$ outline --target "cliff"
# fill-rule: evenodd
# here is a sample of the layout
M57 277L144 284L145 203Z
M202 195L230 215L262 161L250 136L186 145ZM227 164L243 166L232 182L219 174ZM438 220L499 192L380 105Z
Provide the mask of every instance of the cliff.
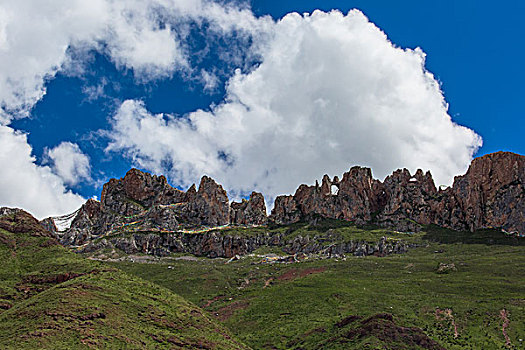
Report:
M122 179L112 179L104 185L100 202L90 199L80 209L67 230L59 232L51 219L44 220L42 224L57 235L62 243L68 245L83 245L98 237L113 235L123 231L161 233L173 233L205 227L219 227L227 225L259 226L270 223L284 225L323 218L344 220L360 225L371 223L399 231L418 231L425 225L433 224L455 230L474 230L486 228L496 228L525 235L525 157L514 153L498 152L474 159L465 175L455 177L453 186L443 190L436 189L431 173L419 170L413 175L406 169L396 170L382 182L372 177L371 168L354 166L340 178L325 175L321 182L312 186L300 185L294 195L280 196L276 198L271 215L267 218L264 198L261 193L253 192L248 200L230 203L226 191L210 177L203 176L198 189L193 185L185 192L170 186L164 176L156 176L132 168Z
M281 196L276 198L275 205L269 219L280 224L289 224L303 220L310 220L316 216L354 221L358 224L370 222L402 231L416 231L423 225L434 224L456 230L475 230L485 228L500 228L508 232L525 233L525 157L520 155L508 152L497 152L473 160L466 174L455 178L452 188L437 191L431 173L419 170L413 175L406 169L396 170L382 182L372 178L370 168L354 167L339 180L336 176L332 181L326 174L321 183L313 186L301 185L293 196Z

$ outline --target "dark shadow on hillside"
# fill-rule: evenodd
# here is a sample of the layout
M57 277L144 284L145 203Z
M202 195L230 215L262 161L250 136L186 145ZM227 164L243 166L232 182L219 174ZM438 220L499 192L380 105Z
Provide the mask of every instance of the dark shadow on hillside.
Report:
M367 318L357 315L351 315L340 320L331 327L313 329L291 341L288 345L291 348L303 348L312 347L320 349L331 349L354 348L368 344L373 344L381 349L413 349L446 350L440 344L426 335L423 330L417 327L407 327L401 326L396 323L392 314L384 313L380 313Z
M313 217L308 219L304 218L300 221L292 224L285 225L281 225L270 222L267 227L272 230L284 227L288 228L286 234L294 233L293 232L299 229L305 228L309 231L314 231L323 233L331 229L334 229L348 227L354 227L357 225L351 221L341 220L337 219L325 218L319 215L314 215ZM372 229L377 227L372 225L368 225L371 227L358 227L365 229Z
M483 229L472 232L466 231L456 231L444 228L434 225L430 225L425 229L426 234L423 238L430 241L449 244L452 243L477 244L494 245L504 245L521 246L525 245L525 238L522 238L507 234L499 230L493 229Z

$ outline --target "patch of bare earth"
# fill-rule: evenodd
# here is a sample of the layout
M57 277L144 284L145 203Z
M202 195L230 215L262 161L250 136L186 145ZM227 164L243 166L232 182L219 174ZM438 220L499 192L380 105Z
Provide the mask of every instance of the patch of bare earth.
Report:
M351 329L347 331L340 337L332 338L327 341L330 343L344 343L350 340L372 337L376 338L387 344L395 342L403 344L408 348L420 348L432 350L445 350L437 342L430 338L419 327L404 327L396 324L392 315L387 313L379 313L363 320L360 316L352 315L338 322L335 326L338 328L351 327Z
M208 308L214 303L218 301L226 298L226 296L222 295L221 296L217 296L211 299L207 300L206 299L201 307L204 309Z
M511 346L511 343L510 338L507 333L506 330L510 324L509 315L508 311L506 309L502 309L501 311L500 309L500 317L502 320L503 321L502 330L503 335L506 341L506 346Z
M452 310L447 308L447 309L442 310L438 308L435 311L435 315L436 319L440 321L443 320L448 320L451 324L454 330L454 338L458 338L459 334L455 321Z
M239 301L234 301L226 306L219 309L212 314L220 321L225 321L232 317L234 313L238 310L242 310L247 308L249 306L249 302L245 300L237 300Z

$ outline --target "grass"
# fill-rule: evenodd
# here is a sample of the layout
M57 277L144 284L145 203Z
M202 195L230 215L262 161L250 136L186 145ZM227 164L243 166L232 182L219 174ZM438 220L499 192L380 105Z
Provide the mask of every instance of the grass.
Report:
M272 235L281 234L285 242L300 237L307 237L311 240L318 241L325 241L329 240L334 243L346 243L352 241L358 241L374 243L379 241L383 237L393 240L405 240L407 243L420 242L427 232L411 233L399 232L384 228L369 225L364 227L358 226L348 221L329 219L320 219L315 223L300 222L285 226L276 225L268 227L263 226L259 227L235 227L214 231L216 234L240 237L250 237L268 233Z
M418 345L410 345L409 336L387 339L380 335L366 332L363 323L366 318L381 313L393 314L393 321L383 320L373 326L402 330L415 327L446 349L481 349L524 348L525 335L525 249L521 241L508 240L502 233L492 230L477 232L472 235L429 227L426 231L411 236L425 245L411 250L407 254L384 257L349 257L345 260L319 260L290 264L264 265L256 258L246 258L226 264L224 259L202 259L198 261L169 261L170 268L165 264L115 263L111 265L163 286L199 305L220 320L243 342L255 349L336 349L341 348L370 349L383 348L387 349L422 348ZM381 230L365 232L353 227L326 228L348 234L345 239L381 236ZM507 348L502 330L503 320L500 315L501 310L506 310L510 322L506 330L512 344ZM311 230L306 226L296 225L293 229L287 228L289 234L309 231L313 235L321 236L323 232ZM447 274L436 273L439 263L454 263L457 269ZM357 316L359 320L339 329L336 324L350 315ZM363 336L349 336L356 333ZM456 338L454 325L458 333Z
M3 264L0 273L0 349L78 349L95 348L118 349L170 348L245 349L244 345L235 339L227 329L202 310L166 288L98 262L91 261L71 252L40 232L11 232L0 228L0 260Z
M418 233L401 233L375 227L357 227L346 222L329 220L278 227L236 228L221 230L221 234L255 235L269 231L282 234L287 241L302 235L316 240L376 242L382 236L418 244L408 252L380 258L375 256L309 260L291 264L263 264L260 257L250 256L227 263L228 259L180 259L180 254L165 258L136 260L149 262L100 262L88 260L61 247L30 223L26 231L16 233L0 219L0 284L0 349L159 348L266 349L522 349L525 345L525 251L523 239L509 237L498 231L456 232L431 226ZM280 253L278 247L260 247L256 254ZM456 267L445 274L436 273L441 262ZM506 344L503 324L510 343Z

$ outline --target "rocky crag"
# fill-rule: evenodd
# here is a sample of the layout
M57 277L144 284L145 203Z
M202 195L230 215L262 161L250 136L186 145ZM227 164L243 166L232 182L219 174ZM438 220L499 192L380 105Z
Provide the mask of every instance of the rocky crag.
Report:
M520 155L508 152L498 152L474 159L465 175L455 177L453 186L442 190L437 190L430 172L424 173L420 169L413 175L406 169L395 171L382 182L372 178L370 168L354 167L339 180L336 176L332 181L326 174L320 186L317 182L314 186L301 185L293 196L281 196L276 198L275 205L269 219L280 224L288 224L304 220L310 220L316 216L353 221L358 224L372 222L384 227L388 227L401 231L418 231L422 225L434 224L455 230L474 230L486 228L500 228L508 232L525 233L525 157Z
M59 232L52 218L45 219L42 223L47 229L55 233L64 245L82 245L95 238L124 230L162 232L169 232L206 226L215 227L229 224L256 225L264 224L267 220L264 199L261 194L253 192L251 198L240 203L233 202L230 210L230 204L226 191L212 179L206 176L202 177L198 190L194 184L185 192L172 187L167 182L166 177L153 175L132 168L122 179L112 179L104 185L100 202L90 198L78 211L67 230Z
M41 224L56 234L62 244L77 246L84 245L84 249L93 249L94 245L89 243L95 240L98 248L108 243L125 251L152 253L163 255L169 252L184 252L213 257L248 253L263 245L278 246L289 252L323 252L327 246L312 247L302 243L297 250L298 242L284 240L278 236L239 237L235 235L221 234L219 230L206 230L201 228L223 228L227 226L259 226L269 224L287 225L302 221L312 222L320 218L347 220L359 225L371 223L399 231L418 231L422 226L432 224L456 230L474 230L491 227L525 235L525 157L507 152L498 152L474 159L466 174L455 178L453 187L437 190L430 173L419 170L413 175L406 169L396 170L382 182L373 178L370 168L353 167L339 179L326 176L313 186L301 185L293 195L277 197L271 215L267 217L264 196L254 191L248 200L230 203L226 191L212 179L206 176L202 177L198 190L194 184L185 192L170 186L164 176L155 176L132 168L122 179L112 179L104 185L100 201L88 200L73 217L70 227L65 230L57 230L54 219L46 219ZM366 251L364 255L394 252L405 248L383 246L372 249L351 243L347 246L337 248L342 254Z
M312 254L320 256L337 257L348 254L356 256L385 256L391 254L404 253L415 244L413 244L397 240L389 240L385 237L380 238L377 242L368 242L363 240L343 241L338 237L319 237L299 236L292 238L288 238L283 234L267 232L251 236L242 236L214 231L210 231L199 234L188 234L183 232L167 233L136 233L111 237L91 242L81 248L79 252L88 254L116 248L128 254L143 253L162 257L174 253L183 253L212 258L228 258L245 255L253 252L260 247L276 247L285 253L292 255L299 254Z

